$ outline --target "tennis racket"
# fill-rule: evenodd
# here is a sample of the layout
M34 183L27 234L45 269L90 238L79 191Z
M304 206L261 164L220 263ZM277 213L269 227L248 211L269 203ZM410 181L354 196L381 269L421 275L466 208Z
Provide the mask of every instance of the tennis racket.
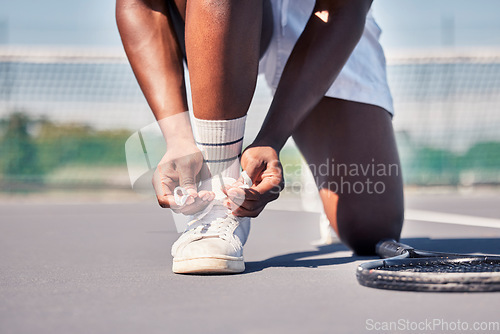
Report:
M377 260L362 264L357 268L357 278L359 283L364 286L381 289L413 291L475 292L481 292L500 291L500 256L492 256L486 255L482 256L433 252L414 249L413 247L391 240L385 240L378 243L376 247L376 252L384 260Z

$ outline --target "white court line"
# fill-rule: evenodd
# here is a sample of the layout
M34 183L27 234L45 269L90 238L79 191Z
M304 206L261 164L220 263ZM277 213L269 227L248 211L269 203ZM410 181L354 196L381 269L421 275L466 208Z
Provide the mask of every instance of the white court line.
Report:
M447 224L451 224L482 227L496 228L500 228L500 219L487 218L474 216L445 213L432 211L416 210L405 210L405 220L411 220L433 222Z
M466 215L456 214L422 210L406 209L405 212L405 220L421 221L448 224L494 228L500 228L500 219L482 217ZM282 211L282 210L294 212L306 212L317 213L319 216L320 211L310 210L304 210L301 205L287 205L287 208L275 204L270 206L267 210L273 210Z

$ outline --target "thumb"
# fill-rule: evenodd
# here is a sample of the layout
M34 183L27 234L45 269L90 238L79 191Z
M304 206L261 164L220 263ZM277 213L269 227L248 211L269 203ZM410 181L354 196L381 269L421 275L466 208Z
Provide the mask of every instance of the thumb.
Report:
M243 184L247 184L251 187L253 183L258 183L260 179L260 177L265 168L262 164L252 163L247 165L239 179Z
M194 169L189 167L190 166L180 166L178 167L179 179L179 186L184 188L187 192L187 193L193 197L197 197L197 188L195 180L196 180L196 174Z

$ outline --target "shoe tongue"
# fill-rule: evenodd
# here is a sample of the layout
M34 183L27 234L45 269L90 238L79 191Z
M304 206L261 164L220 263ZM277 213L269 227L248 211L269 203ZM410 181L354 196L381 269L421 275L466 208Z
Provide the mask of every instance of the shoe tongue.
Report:
M222 187L224 187L224 185L229 185L235 183L236 181L234 178L228 177L215 176L210 179L201 182L201 184L198 189L201 190L207 190L211 191L215 193L215 200L221 200L225 198L226 198L226 196L222 190Z

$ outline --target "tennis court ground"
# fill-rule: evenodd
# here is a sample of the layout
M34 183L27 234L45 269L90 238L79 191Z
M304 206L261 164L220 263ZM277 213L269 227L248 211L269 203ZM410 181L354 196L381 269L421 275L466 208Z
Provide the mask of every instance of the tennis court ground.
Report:
M316 213L286 210L300 205L293 199L282 198L253 222L251 235L245 249L246 271L242 274L227 276L198 276L176 275L171 272L170 246L178 236L170 214L150 201L128 202L123 204L86 202L78 204L45 202L3 203L0 208L0 333L332 333L489 333L500 332L500 293L423 293L376 290L358 285L355 275L356 265L374 258L355 256L341 244L319 247L310 244L319 238ZM407 219L403 232L403 241L421 249L467 253L500 253L500 196L499 192L463 194L407 194Z

